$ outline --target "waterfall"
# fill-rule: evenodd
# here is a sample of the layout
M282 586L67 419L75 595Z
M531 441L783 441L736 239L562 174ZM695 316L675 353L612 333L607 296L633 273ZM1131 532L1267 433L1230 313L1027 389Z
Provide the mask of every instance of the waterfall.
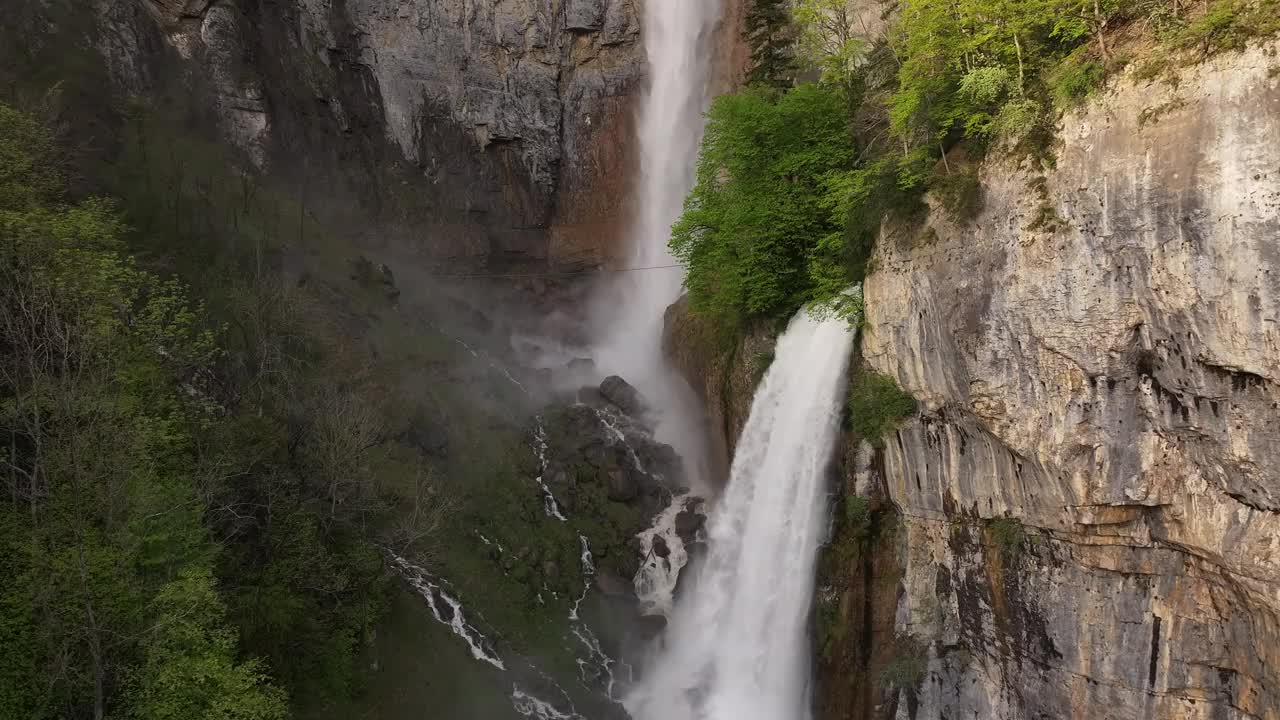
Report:
M676 607L664 641L640 683L625 700L627 708L635 720L808 720L811 651L807 622L812 600L816 553L823 534L827 472L838 433L840 404L853 335L846 321L835 318L820 320L801 310L778 341L773 364L758 389L732 465L730 483L709 520L707 561Z
M626 268L664 268L614 273L596 301L594 351L597 364L609 374L620 374L642 393L653 416L655 439L673 446L685 461L690 479L696 482L705 475L706 442L701 409L691 390L669 365L662 351L664 311L680 296L683 275L668 249L670 228L681 212L684 199L693 184L696 159L703 132L712 56L711 37L721 17L720 0L648 0L644 3L643 34L650 75L638 118L639 175L634 200L637 209L630 235L631 253L623 264Z

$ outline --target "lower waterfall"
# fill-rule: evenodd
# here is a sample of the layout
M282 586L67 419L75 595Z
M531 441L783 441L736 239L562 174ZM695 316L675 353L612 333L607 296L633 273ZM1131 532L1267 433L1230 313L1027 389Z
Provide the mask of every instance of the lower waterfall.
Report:
M637 687L624 699L634 720L807 720L810 716L810 643L807 621L812 602L816 554L825 529L827 473L837 437L841 402L854 331L840 318L819 319L802 309L778 341L774 361L758 389L732 464L730 483L711 515L706 562L674 609L664 640Z

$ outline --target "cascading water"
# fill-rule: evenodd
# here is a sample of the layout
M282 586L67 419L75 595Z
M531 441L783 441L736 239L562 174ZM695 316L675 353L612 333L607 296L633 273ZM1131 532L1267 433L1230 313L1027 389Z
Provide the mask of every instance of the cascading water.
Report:
M825 528L826 474L838 432L839 408L853 335L848 323L838 318L819 320L802 310L779 340L773 364L758 389L733 462L729 486L712 513L708 534L708 555L704 566L676 607L662 647L625 703L634 720L806 720L810 715L808 692L811 655L807 622L812 600L816 553Z
M669 365L662 351L663 314L681 293L682 274L668 248L671 226L680 215L685 197L693 183L696 157L703 132L712 54L709 42L721 16L720 0L646 0L643 31L651 81L642 101L638 127L640 172L635 201L638 209L631 235L632 253L624 265L630 268L662 268L616 273L598 299L594 351L598 367L625 378L644 395L655 418L655 439L677 448L694 482L705 476L706 451L701 409L690 390Z

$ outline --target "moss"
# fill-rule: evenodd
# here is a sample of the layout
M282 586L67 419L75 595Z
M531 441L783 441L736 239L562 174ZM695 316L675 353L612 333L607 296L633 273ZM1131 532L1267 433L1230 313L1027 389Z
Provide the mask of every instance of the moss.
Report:
M986 522L986 533L990 543L998 549L1004 557L1012 559L1017 557L1023 549L1026 538L1024 529L1020 521L1015 518L998 518Z
M916 411L917 404L914 398L899 387L893 378L881 373L862 371L855 377L847 405L849 426L859 437L877 445L882 444L882 438L902 420Z

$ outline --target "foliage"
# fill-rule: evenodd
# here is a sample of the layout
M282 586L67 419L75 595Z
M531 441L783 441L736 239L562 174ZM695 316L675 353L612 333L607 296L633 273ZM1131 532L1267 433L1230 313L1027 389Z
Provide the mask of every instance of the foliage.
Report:
M225 718L231 720L282 720L286 714L285 694L270 684L258 661L237 661L237 638L226 622L225 606L215 591L212 575L207 569L192 568L183 571L172 581L163 586L153 601L154 626L143 642L144 658L137 673L129 716L141 720L187 720L191 718Z
M859 93L862 79L859 72L869 49L869 44L861 31L858 9L844 0L797 0L792 14L799 29L798 48L801 60L808 66L818 71L824 83L842 88L851 104L856 105L860 100Z
M108 708L131 704L139 691L126 680L149 646L171 629L161 601L170 578L206 564L216 551L202 523L200 496L207 486L195 453L195 433L215 422L212 397L203 375L218 358L213 331L180 283L163 280L139 268L123 251L124 223L110 203L93 199L64 205L55 178L52 140L37 122L3 106L0 113L12 121L0 127L0 147L9 159L0 212L0 401L0 435L6 447L0 457L7 488L0 516L5 535L8 581L0 604L6 611L0 630L17 655L2 667L0 705L20 716L103 714ZM279 695L256 673L250 681L208 687L201 704L226 708L228 718L255 694ZM224 656L235 656L235 633L218 612L202 619L204 630L222 639ZM166 664L178 673L184 663L172 657ZM243 717L281 717L279 713Z
M817 295L829 296L844 289L843 272L834 269L841 264L842 240L843 219L840 204L832 197L838 174L853 164L854 152L842 111L843 100L838 91L806 83L781 94L758 89L718 98L712 106L698 164L697 183L686 202L685 211L673 229L672 251L689 266L688 287L693 308L733 324L751 317L786 315Z
M1068 56L1046 77L1055 105L1065 109L1073 108L1092 95L1101 86L1105 73L1105 65L1080 48Z
M1022 524L1015 518L997 518L987 522L986 531L991 542L1005 557L1010 558L1016 557L1022 550L1026 537Z
M114 203L99 199L64 202L57 143L40 122L0 104L0 153L5 160L0 185L0 472L7 486L0 507L0 636L8 655L0 664L0 714L6 717L83 716L282 718L287 685L294 711L324 708L358 689L357 657L386 603L390 581L377 545L390 541L411 556L433 541L436 495L417 482L415 510L401 514L382 483L413 474L415 468L383 461L384 411L365 356L342 348L335 330L315 321L308 296L266 268L272 233L259 208L279 208L279 202L231 177L216 183L168 163L173 155L142 144L120 154L134 180L128 207L147 229L132 231ZM162 267L179 247L177 267L190 272L212 303L195 303L184 283L154 274L126 250L144 247L149 265ZM225 216L212 206L211 188L236 193ZM145 205L159 186L170 190L162 207ZM229 162L209 162L207 172L235 173Z
M1201 13L1167 20L1165 25L1166 43L1176 49L1197 51L1205 56L1226 51L1243 49L1250 40L1275 34L1280 31L1280 0L1209 0Z
M786 0L752 0L745 19L744 38L751 50L750 66L747 75L748 82L755 85L768 86L783 89L790 85L794 61L794 42L790 30L790 16Z
M895 640L893 659L882 672L881 679L883 684L898 690L914 693L923 681L928 671L928 652L923 643L911 636L902 636Z
M850 427L860 437L874 444L880 444L884 436L894 428L899 421L916 411L916 400L899 387L892 377L880 373L865 371L859 373L854 379L847 406Z
M871 527L871 516L868 502L866 498L855 495L849 495L845 498L843 512L844 529L841 533L849 535L860 541L869 538Z

